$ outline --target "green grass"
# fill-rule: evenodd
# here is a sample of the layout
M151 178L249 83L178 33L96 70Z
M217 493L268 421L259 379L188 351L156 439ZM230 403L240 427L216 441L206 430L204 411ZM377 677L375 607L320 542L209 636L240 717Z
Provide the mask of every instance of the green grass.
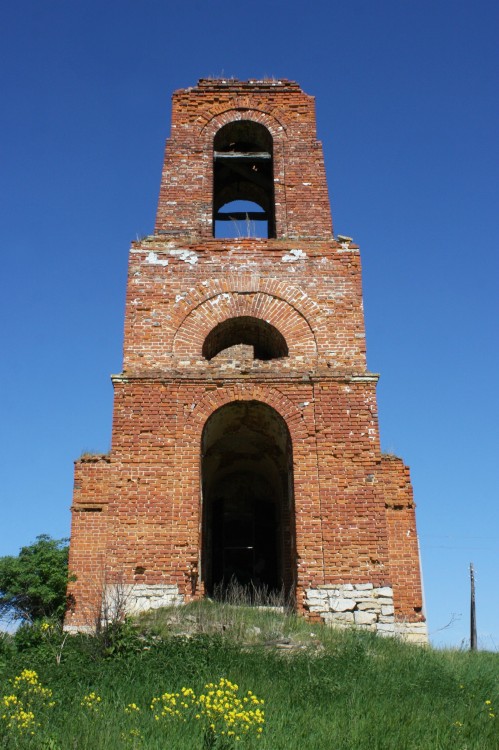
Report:
M20 638L17 650L7 642L0 649L0 698L13 692L9 680L26 668L37 670L40 682L53 691L54 707L38 707L35 734L15 737L0 718L0 746L9 749L30 747L51 750L95 750L133 747L168 750L234 746L267 750L495 750L499 749L499 654L424 649L362 632L328 630L285 613L201 602L178 610L169 610L139 619L136 632L126 629L113 639L73 637L66 641L59 666L55 659L61 636L55 630L32 639ZM264 700L265 724L259 739L253 731L233 745L211 744L200 720L155 719L150 707L152 698L189 686L199 696L207 682L217 682L222 676L237 684L242 695L250 690ZM93 692L101 698L97 713L81 705L83 697ZM126 714L124 708L134 702L141 710ZM130 731L138 731L143 739L134 738Z

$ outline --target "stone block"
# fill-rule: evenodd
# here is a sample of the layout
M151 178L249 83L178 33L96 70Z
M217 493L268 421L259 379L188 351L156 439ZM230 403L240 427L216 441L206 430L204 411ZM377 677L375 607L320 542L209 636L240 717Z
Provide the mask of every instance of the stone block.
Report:
M373 592L371 591L356 591L356 597L357 601L377 601L377 599L373 599Z
M355 624L360 625L370 625L376 622L377 618L376 613L363 611L354 611L354 620Z
M330 600L330 606L332 611L337 612L342 612L355 609L356 604L354 600L340 597L341 598L335 598Z
M342 613L325 613L324 618L325 621L330 622L328 621L336 622L349 623L354 624L354 617L353 613L349 612L344 612Z
M395 634L397 635L405 641L418 645L427 645L428 641L427 622L421 622L413 623L407 622L396 622L394 626L395 628Z
M338 592L338 596L345 598L355 599L356 600L359 596L359 592L353 589L343 589Z
M376 592L378 596L379 597L387 597L393 599L393 591L391 587L382 587L375 589Z
M305 593L306 593L307 600L316 599L320 599L322 600L327 598L328 592L323 590L322 587L317 589L307 589Z
M395 632L395 625L393 622L392 624L386 623L378 623L377 627L377 631L382 634L387 633L394 634Z

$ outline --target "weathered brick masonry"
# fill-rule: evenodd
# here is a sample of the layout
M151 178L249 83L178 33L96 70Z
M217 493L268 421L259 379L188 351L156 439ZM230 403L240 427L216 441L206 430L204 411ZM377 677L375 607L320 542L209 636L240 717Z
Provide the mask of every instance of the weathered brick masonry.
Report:
M115 394L111 452L105 456L86 456L76 462L70 566L76 574L66 626L72 630L93 627L104 602L121 596L130 609L143 609L211 594L234 576L239 582L284 589L296 596L298 610L338 625L350 624L425 641L415 514L408 468L400 460L380 453L375 389L378 377L366 368L359 247L347 238L334 240L321 145L316 138L314 100L291 81L201 80L196 87L174 93L171 135L167 145L154 234L131 245L126 308L123 373L112 377ZM236 234L252 234L253 204L263 209L267 237L214 238L214 227L231 225L223 207L235 200L249 200L246 217L234 210Z

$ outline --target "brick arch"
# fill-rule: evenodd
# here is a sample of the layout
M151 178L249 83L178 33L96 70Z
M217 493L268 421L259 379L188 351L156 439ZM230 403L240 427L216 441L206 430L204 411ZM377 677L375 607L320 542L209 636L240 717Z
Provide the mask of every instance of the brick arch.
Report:
M254 100L239 99L227 104L221 105L204 113L205 122L200 126L200 134L209 139L213 139L216 132L225 125L240 120L249 120L260 123L266 127L274 138L278 138L286 133L285 117L283 113L277 109L269 111L261 109L255 105Z
M197 444L196 440L201 436L204 426L211 415L221 407L236 401L257 401L265 404L274 409L284 421L289 431L293 445L302 444L309 436L302 412L291 400L276 388L254 383L228 385L205 393L189 413L184 424L184 432L186 437L192 438L192 444Z
M258 275L242 274L235 276L229 276L226 280L217 278L206 280L180 294L171 312L171 324L177 333L186 320L198 306L217 296L236 293L247 294L260 292L271 296L288 303L306 322L316 342L318 338L317 332L327 325L319 305L307 294L300 288L289 283L275 278L263 278Z
M242 293L236 291L219 293L199 305L186 317L174 336L173 353L178 356L202 356L203 343L210 332L219 324L232 318L241 317L252 317L264 320L276 328L286 341L290 356L301 354L312 356L317 355L317 344L312 330L307 320L288 302L273 295L262 292Z

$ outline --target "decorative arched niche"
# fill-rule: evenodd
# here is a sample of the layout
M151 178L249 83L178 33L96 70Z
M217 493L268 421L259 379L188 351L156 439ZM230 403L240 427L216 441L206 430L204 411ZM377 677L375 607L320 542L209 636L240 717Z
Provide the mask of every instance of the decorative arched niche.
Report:
M215 135L213 146L213 218L214 236L219 238L234 237L257 237L268 238L275 237L275 213L273 151L273 139L268 129L260 123L249 120L238 120L229 123L220 128Z

